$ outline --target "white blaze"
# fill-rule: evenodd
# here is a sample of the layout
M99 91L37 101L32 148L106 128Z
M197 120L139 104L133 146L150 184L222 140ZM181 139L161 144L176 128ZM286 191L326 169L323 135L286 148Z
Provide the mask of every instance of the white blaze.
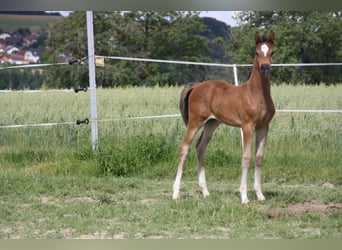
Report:
M269 47L265 44L264 43L261 47L261 51L265 54L263 55L266 56L269 49Z

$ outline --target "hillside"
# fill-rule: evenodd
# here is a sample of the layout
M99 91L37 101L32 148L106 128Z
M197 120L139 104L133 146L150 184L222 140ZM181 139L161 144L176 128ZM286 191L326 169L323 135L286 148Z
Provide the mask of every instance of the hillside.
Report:
M20 28L29 28L33 34L39 30L46 25L51 25L63 18L63 16L52 14L53 15L46 13L45 15L41 12L38 13L34 12L26 12L11 14L7 12L0 12L0 21L1 25L0 28L0 32L12 32L17 30Z

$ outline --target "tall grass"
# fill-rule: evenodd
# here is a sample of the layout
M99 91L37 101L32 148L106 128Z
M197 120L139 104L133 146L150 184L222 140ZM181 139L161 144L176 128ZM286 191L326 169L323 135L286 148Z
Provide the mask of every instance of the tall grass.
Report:
M155 87L153 88L132 88L98 89L97 94L99 129L99 151L94 155L91 150L90 125L62 125L50 127L37 127L0 129L0 158L1 170L19 171L43 174L102 176L106 175L125 176L143 176L147 178L174 178L178 149L186 128L180 118L169 118L138 120L128 120L123 118L152 115L171 114L178 114L180 87L171 87L165 88ZM277 113L271 124L266 153L263 176L265 181L297 183L308 182L330 182L342 185L342 115L334 113L325 114L315 113ZM14 92L0 94L0 125L74 121L78 119L89 118L89 93L53 92L31 93ZM209 179L234 180L240 176L241 142L239 129L220 125L208 147L207 160L207 175ZM277 109L342 109L342 87L338 85L329 87L295 86L282 85L272 87L272 93ZM194 179L197 172L194 150L191 150L185 170L184 176Z

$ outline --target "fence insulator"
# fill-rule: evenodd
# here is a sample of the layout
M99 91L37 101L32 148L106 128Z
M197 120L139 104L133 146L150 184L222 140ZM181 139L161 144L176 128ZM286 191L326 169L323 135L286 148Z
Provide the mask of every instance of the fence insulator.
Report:
M83 61L88 57L82 57L84 58L80 58L69 60L68 63L70 65L77 63L78 64L83 64Z
M77 120L76 123L78 125L83 124L81 123L88 124L89 124L89 119L85 118L87 119L81 120Z
M75 93L79 93L77 92L81 91L87 92L87 87L80 87L78 88L74 88Z

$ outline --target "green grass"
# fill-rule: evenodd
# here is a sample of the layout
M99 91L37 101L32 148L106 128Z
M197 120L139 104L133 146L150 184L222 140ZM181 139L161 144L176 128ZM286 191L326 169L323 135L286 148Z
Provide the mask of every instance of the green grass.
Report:
M266 150L263 172L264 192L267 200L263 203L257 202L251 189L253 166L250 171L249 182L251 204L247 207L241 207L237 192L241 173L241 151L240 130L221 125L209 145L206 162L208 185L211 196L204 200L198 192L196 160L193 146L186 164L179 203L174 203L171 199L172 183L175 176L178 147L186 130L180 118L169 118L146 120L106 120L141 116L179 113L178 107L180 87L161 88L132 88L98 89L97 94L99 126L99 150L96 155L91 152L90 125L64 125L49 127L34 127L15 129L0 129L0 226L0 238L287 238L341 238L342 208L342 118L341 114L311 114L277 113L271 124ZM73 121L79 119L89 118L89 93L57 92L29 93L1 93L0 112L0 125ZM319 87L279 85L271 89L277 109L342 109L342 86Z
M209 198L203 199L197 191L197 184L192 181L187 181L183 189L182 200L177 204L170 199L171 180L155 181L138 177L124 178L102 177L103 178L20 175L9 172L1 175L2 187L1 191L0 222L1 226L0 233L0 238L186 238L240 238L244 239L263 238L338 238L342 237L341 226L341 207L338 209L331 205L341 201L342 194L341 189L336 187L331 189L318 186L304 185L293 186L270 183L265 184L265 192L269 200L262 205L253 199L248 207L239 205L239 197L234 191L237 183L213 182L209 184L212 194ZM295 203L300 204L322 204L327 204L319 211L311 210L299 212L282 210Z

